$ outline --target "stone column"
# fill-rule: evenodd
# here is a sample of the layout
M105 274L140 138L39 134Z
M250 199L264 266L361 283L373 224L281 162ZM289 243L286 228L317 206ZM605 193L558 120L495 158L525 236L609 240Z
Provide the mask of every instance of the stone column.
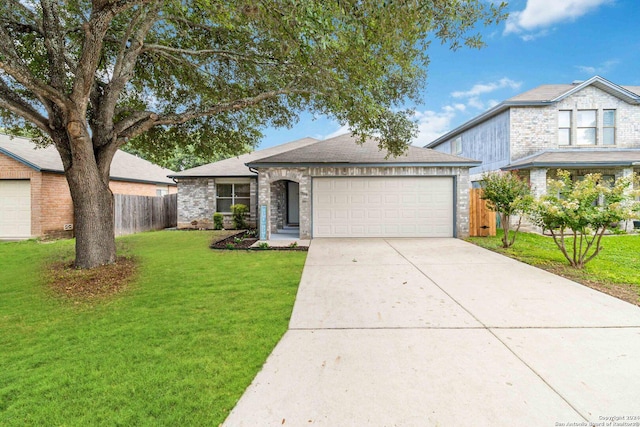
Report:
M306 173L301 171L299 182L299 235L301 239L311 239L311 178L307 169Z
M260 206L267 206L266 225L266 240L269 240L271 232L270 227L271 226L270 221L271 212L269 210L271 194L271 186L269 182L268 172L260 169L258 177L258 213L257 224L259 231L262 227L260 215Z
M534 168L530 170L530 182L533 194L537 198L538 198L546 194L547 186L547 176L548 168Z

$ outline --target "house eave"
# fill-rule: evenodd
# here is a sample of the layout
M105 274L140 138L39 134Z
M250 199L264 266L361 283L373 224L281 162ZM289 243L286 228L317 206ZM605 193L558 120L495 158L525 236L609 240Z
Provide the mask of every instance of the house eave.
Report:
M599 161L597 162L532 162L514 165L508 165L501 168L504 171L529 169L538 168L564 168L568 169L585 168L612 167L634 166L634 161Z
M473 167L481 165L481 162L477 162L436 162L422 163L418 162L398 163L360 163L338 162L326 162L328 163L316 162L286 163L248 163L247 166L254 168L263 168L282 167L286 168L305 167L327 167L334 168L357 167L386 167L384 168L398 167Z
M39 166L35 164L30 162L23 158L14 154L13 153L2 148L0 148L0 153L1 153L16 161L17 161L39 172L43 171Z
M218 175L214 174L202 175L168 175L168 177L177 180L183 179L210 178L251 178L255 179L257 174L253 174L239 175L222 175L218 174Z
M424 148L433 148L448 140L457 136L467 130L497 115L502 113L512 107L540 107L550 105L554 102L546 101L504 101L494 107L466 122L456 128L424 146Z

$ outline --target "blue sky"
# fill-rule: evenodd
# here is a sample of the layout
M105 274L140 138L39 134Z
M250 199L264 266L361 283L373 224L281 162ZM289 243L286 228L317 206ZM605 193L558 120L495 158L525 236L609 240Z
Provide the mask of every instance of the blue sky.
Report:
M415 106L420 133L413 143L421 146L474 117L501 101L542 84L565 84L599 75L617 84L640 86L640 31L637 26L640 15L640 0L511 0L508 7L510 18L496 26L479 28L488 46L480 50L462 49L454 52L443 46L434 43L428 51L431 61L428 71L427 84L421 104ZM314 119L309 115L302 115L299 122L291 129L266 129L260 149L308 136L323 139L349 131L347 127L323 117Z

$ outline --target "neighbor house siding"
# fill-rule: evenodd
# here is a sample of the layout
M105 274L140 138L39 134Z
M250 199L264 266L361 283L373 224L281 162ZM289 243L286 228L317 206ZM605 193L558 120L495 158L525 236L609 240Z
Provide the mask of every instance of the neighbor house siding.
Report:
M42 208L41 221L41 235L52 238L68 238L73 236L73 230L63 230L66 224L74 224L74 219L73 204L69 189L68 184L64 175L49 173L42 173L41 196L41 204Z
M64 175L59 173L41 172L0 153L0 179L30 179L31 195L31 233L33 237L58 238L73 237L73 230L63 230L66 224L74 224L73 205L67 181ZM110 181L110 189L117 194L123 194L156 196L157 185L150 183L140 183L121 181Z
M609 94L595 87L589 86L576 93L564 99L557 104L555 111L560 110L570 110L574 111L592 109L598 110L597 117L597 123L598 131L596 148L603 140L602 126L603 116L602 110L608 109L612 109L616 110L616 141L615 148L640 148L640 106L636 105L632 105L619 98ZM549 125L555 130L557 127L557 119ZM608 148L613 148L613 146L605 146ZM584 148L584 146L576 148Z
M558 149L581 149L640 148L640 106L630 104L595 87L589 86L553 105L538 107L511 107L511 161L515 161L528 156L533 155L545 150ZM558 114L560 110L571 110L574 123L572 130L572 143L576 141L575 123L577 110L597 110L597 145L565 146L558 146ZM605 109L616 109L616 146L602 146L603 136L602 127L603 113Z
M26 179L30 180L31 192L31 232L32 236L39 236L41 233L41 224L40 220L41 206L41 198L40 194L41 184L41 173L5 155L0 154L0 179Z
M437 146L435 150L453 154L457 154L452 152L452 142L460 137L462 150L460 156L472 159L482 161L481 165L470 169L471 180L477 180L483 172L498 169L509 163L509 151L510 135L509 128L510 118L509 109L461 133Z

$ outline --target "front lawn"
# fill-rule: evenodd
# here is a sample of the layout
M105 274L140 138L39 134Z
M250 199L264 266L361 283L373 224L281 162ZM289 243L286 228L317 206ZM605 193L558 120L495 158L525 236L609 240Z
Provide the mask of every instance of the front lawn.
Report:
M636 234L604 236L602 242L603 250L580 271L570 267L551 237L530 233L518 233L515 243L511 248L506 249L500 248L502 232L498 230L498 235L494 237L475 237L467 239L472 243L503 254L584 284L637 305L640 305L640 235Z
M44 283L43 265L62 256L71 257L73 248L71 240L45 244L34 242L0 243L0 426L43 425L202 425L215 426L222 422L256 374L287 327L306 254L302 252L221 252L208 249L213 232L170 232L144 233L117 239L123 252L134 257L138 264L136 278L124 291L106 298L76 301L56 294Z

